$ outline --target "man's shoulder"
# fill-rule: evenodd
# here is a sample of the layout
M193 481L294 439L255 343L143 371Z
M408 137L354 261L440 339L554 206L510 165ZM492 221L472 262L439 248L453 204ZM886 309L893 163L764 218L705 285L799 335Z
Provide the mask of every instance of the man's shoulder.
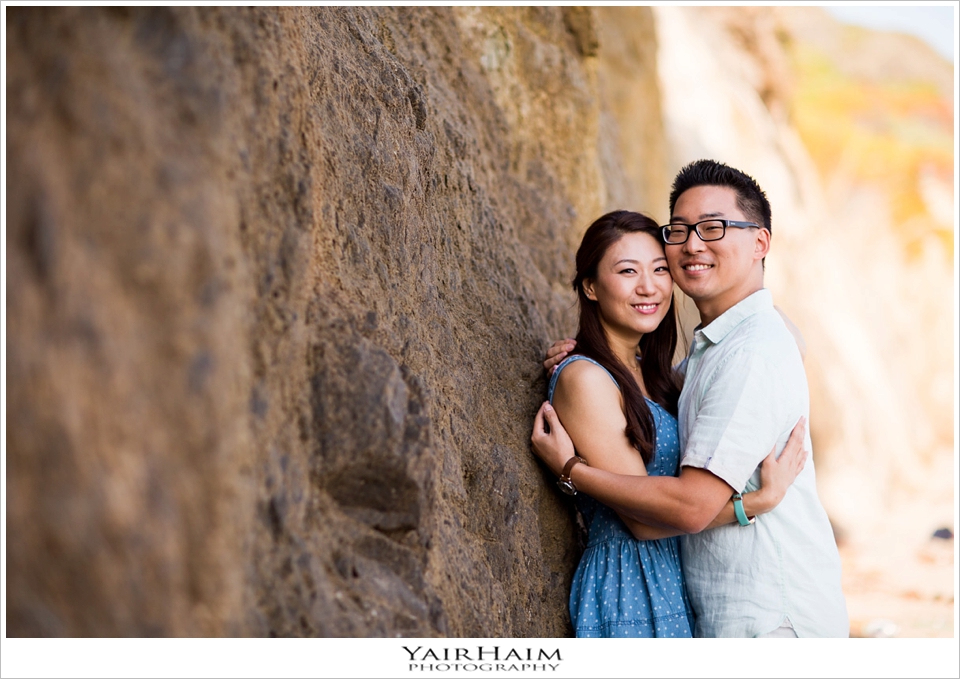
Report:
M731 332L724 342L729 341L731 350L747 350L757 355L779 360L786 355L799 354L799 350L794 336L787 327L779 313L771 307L762 309L747 318L735 328Z
M776 311L771 309L769 313L764 310L745 319L736 327L714 348L713 359L701 364L701 369L719 378L749 371L768 376L770 385L778 383L797 384L807 381L802 358L797 342Z

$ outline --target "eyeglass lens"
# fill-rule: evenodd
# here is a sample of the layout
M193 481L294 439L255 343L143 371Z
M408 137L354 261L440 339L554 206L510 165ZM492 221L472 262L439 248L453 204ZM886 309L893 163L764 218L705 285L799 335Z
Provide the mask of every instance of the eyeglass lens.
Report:
M702 241L720 240L724 234L724 227L723 223L719 221L710 220L699 223L695 225L698 234ZM665 238L667 243L681 243L686 241L689 234L690 226L682 224L674 224L665 229Z

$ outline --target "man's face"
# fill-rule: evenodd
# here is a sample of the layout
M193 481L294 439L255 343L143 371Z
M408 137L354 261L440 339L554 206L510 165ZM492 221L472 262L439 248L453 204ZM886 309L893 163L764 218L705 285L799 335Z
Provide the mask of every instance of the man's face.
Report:
M769 249L769 232L761 228L737 228L729 227L721 240L703 242L693 230L684 244L666 244L665 250L672 275L679 288L696 302L704 323L708 323L732 306L762 287L763 278L761 261ZM716 218L749 221L736 204L736 191L728 187L716 186L697 186L686 191L677 198L670 223L694 224L705 219Z

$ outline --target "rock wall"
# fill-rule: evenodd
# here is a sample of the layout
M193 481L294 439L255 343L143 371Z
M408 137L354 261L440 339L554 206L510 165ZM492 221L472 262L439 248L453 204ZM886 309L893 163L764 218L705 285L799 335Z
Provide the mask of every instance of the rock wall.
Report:
M818 482L839 535L883 547L921 539L954 521L952 372L953 266L944 247L955 210L950 186L922 177L931 207L910 228L921 235L932 215L942 235L903 246L883 191L843 170L821 177L792 122L790 42L842 43L813 8L659 7L7 8L7 619L9 636L562 636L570 633L565 600L580 544L571 505L528 453L530 421L545 392L540 357L550 340L573 333L572 253L589 221L604 211L625 206L665 220L670 181L680 165L699 157L716 157L756 175L773 202L775 237L765 282L806 337ZM930 60L912 52L893 71L927 72ZM833 56L848 72L869 67L874 58ZM689 335L697 314L687 300L681 320Z
M636 186L652 167L626 159L617 146L645 139L663 162L658 106L601 105L603 88L631 83L656 96L649 9L630 9L631 27L578 8L12 8L7 8L7 627L9 636L562 636L569 633L565 598L579 550L571 508L528 452L530 421L545 392L540 357L550 340L571 331L571 249L590 220L612 203L642 205L664 183ZM599 78L598 36L605 20L619 66Z

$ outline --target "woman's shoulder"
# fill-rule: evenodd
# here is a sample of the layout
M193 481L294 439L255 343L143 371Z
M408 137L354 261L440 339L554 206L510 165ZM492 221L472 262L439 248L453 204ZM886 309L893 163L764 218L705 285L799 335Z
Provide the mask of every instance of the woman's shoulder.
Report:
M558 365L553 377L552 382L557 385L561 384L565 387L586 388L604 387L615 386L619 391L619 385L613 375L597 361L584 355L576 354L565 359Z
M610 412L613 408L619 412L622 408L622 395L619 385L608 370L599 363L587 357L570 357L559 365L551 380L548 399L557 408L561 418L585 419L590 422L601 413Z

